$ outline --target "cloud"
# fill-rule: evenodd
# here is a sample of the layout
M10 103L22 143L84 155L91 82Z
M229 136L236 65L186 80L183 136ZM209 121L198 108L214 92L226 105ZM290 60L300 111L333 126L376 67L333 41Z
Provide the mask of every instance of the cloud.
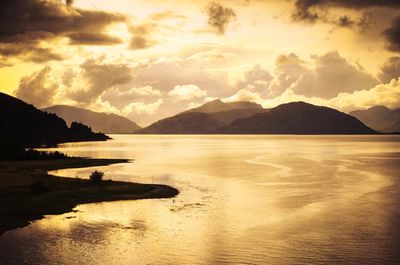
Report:
M268 92L268 88L272 79L273 79L272 75L265 69L263 69L259 64L255 64L253 68L248 71L244 73L244 78L238 81L236 86L240 89L251 87L252 91L256 91L264 94Z
M47 32L27 32L27 33L14 36L4 40L0 40L0 56L3 56L7 58L12 58L17 56L21 59L26 61L30 61L38 63L42 63L47 61L58 60L63 60L64 56L54 51L54 48L50 45L54 38L54 34Z
M80 72L75 74L76 79L74 83L73 88L69 88L67 94L75 101L83 103L88 103L92 102L102 95L107 90L118 85L128 84L133 79L132 70L128 65L124 64L106 62L104 56L96 59L89 59L80 65Z
M384 105L393 109L400 107L400 79L393 79L390 83L380 84L371 88L355 91L351 93L341 93L335 97L330 99L326 99L312 96L308 97L297 93L290 89L284 90L286 91L277 97L269 98L264 98L248 89L244 89L232 96L223 100L225 101L235 101L246 100L258 103L262 105L266 108L271 108L286 103L297 101L304 101L313 104L326 106L338 109L347 112L358 109L364 109L378 105Z
M385 8L388 10L400 10L400 1L396 0L296 0L295 5L295 11L292 16L293 21L306 21L304 22L314 23L318 21L334 24L341 27L356 27L363 31L369 28L374 23L373 12L364 11L373 8ZM400 52L400 15L393 21L391 26L382 32L383 35L387 42L386 46L389 51ZM349 15L343 15L339 16L332 15L330 11L333 8L343 8L358 11L362 11L360 16L357 18L353 18Z
M18 87L16 91L14 92L17 97L38 107L45 107L51 105L56 94L58 89L58 84L53 80L50 77L51 68L47 66L41 70L30 75L26 76L21 79Z
M272 96L281 94L289 88L296 93L306 96L312 96L324 98L332 98L343 92L352 92L372 87L380 83L360 65L357 63L352 63L340 56L338 52L330 52L320 56L316 55L312 56L310 62L306 62L300 59L297 55L293 54L279 56L276 63L275 77L271 82L269 89Z
M373 16L373 12L365 11L372 8L386 8L395 9L400 8L400 2L396 0L322 0L295 0L295 11L292 15L292 19L295 21L302 21L311 23L320 22L333 24L340 27L355 28L359 29L362 32L371 27L374 22ZM342 14L346 11L342 9L356 10L360 15L354 15L354 11L348 14ZM339 15L331 12L335 8L340 10Z
M394 56L389 58L388 58L381 67L380 71L378 75L378 76L383 83L389 83L392 79L396 79L400 77L400 57L398 56Z
M137 75L131 86L138 87L151 86L155 89L167 93L177 86L184 84L193 84L207 91L210 96L218 97L227 95L232 93L232 88L229 82L226 71L215 69L214 61L204 60L190 56L181 58L177 57L167 58L161 58L152 60L148 60L135 70Z
M123 97L128 96L128 97L133 95L136 96L158 96L162 95L162 92L156 89L154 89L150 86L144 86L146 87L136 88L132 88L126 92L120 92L119 95Z
M380 84L370 89L365 89L353 92L354 93L343 93L339 94L335 99L330 100L329 105L343 110L348 111L356 109L363 109L368 108L373 106L382 105L386 106L390 108L400 108L400 79L393 79L390 83Z
M278 57L275 63L275 69L273 75L274 76L270 83L268 94L272 97L276 96L281 94L299 79L300 79L303 74L308 71L307 67L307 63L299 58L296 54L292 53L291 54L278 56Z
M207 95L207 91L202 90L196 85L191 84L187 85L179 85L174 87L174 89L169 92L168 95L175 97L182 100L191 100L195 98L199 98L206 97Z
M180 22L186 19L186 17L171 11L155 13L145 18L142 22L135 25L132 25L128 28L132 35L130 43L129 48L134 50L141 49L145 49L150 48L160 43L160 39L161 39L163 35L169 36L173 33L177 31L181 30ZM155 36L157 36L157 41Z
M156 29L157 28L155 24L149 23L151 24L143 24L131 27L130 30L132 34L131 42L129 47L132 49L145 49L153 46L157 44L157 42L153 39L152 35Z
M82 32L78 32L76 33L72 33L68 35L68 36L70 40L70 44L77 45L109 45L120 44L123 42L120 38L101 33L92 33Z
M245 101L254 102L258 102L262 101L262 97L260 94L260 93L254 91L252 87L248 87L244 89L240 89L237 93L232 96L225 99L224 101L229 102Z
M352 9L360 9L374 7L400 8L400 2L396 0L296 0L296 6L298 10L308 10L313 7L323 6L328 7L340 7Z
M383 32L383 35L387 41L387 49L391 51L398 52L400 52L400 16L393 21L393 22L391 26Z
M91 39L87 37L94 32L101 35L109 25L119 22L125 22L127 18L123 15L109 12L79 9L71 6L72 1L50 0L45 1L39 0L2 0L0 4L0 45L0 55L7 56L11 55L27 61L31 60L37 62L58 59L63 59L59 56L55 56L47 44L58 38L68 38L72 35L72 42L76 41L80 38L86 36L85 41L80 44L98 44L104 42L105 35L102 35L103 38L94 38L93 34Z
M162 99L158 99L158 100L152 103L148 104L142 103L144 102L139 102L131 103L125 107L124 108L122 112L123 114L127 116L133 114L144 114L151 115L155 114L163 102L163 100Z
M237 17L235 12L232 8L226 7L223 6L215 2L210 2L206 8L206 12L208 16L208 24L217 31L218 34L224 34L230 22L231 23Z

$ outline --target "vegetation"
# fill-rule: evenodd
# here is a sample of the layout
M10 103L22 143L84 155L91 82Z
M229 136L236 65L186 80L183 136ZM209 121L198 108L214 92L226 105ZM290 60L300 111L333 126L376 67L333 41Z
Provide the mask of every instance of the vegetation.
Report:
M102 181L103 179L104 173L100 171L95 170L95 171L91 173L90 178L91 181L97 183Z
M103 166L115 163L129 162L127 160L115 159L89 159L72 158L60 160L20 161L0 161L0 235L7 230L28 225L30 221L39 219L48 214L60 214L72 211L78 204L108 201L140 199L149 198L165 198L172 197L178 194L177 189L162 185L129 183L114 181L103 181L101 185L94 184L91 180L59 177L48 175L46 171L68 168Z
M62 153L57 151L53 152L47 152L39 151L32 149L28 149L24 148L22 144L14 140L0 140L0 160L10 161L15 160L41 160L62 159L66 159L70 157Z
M44 112L20 100L0 92L0 139L14 140L20 143L25 147L51 146L64 142L87 141L100 141L109 139L109 137L101 133L94 133L91 128L80 123L73 123L69 129L65 121L54 114Z

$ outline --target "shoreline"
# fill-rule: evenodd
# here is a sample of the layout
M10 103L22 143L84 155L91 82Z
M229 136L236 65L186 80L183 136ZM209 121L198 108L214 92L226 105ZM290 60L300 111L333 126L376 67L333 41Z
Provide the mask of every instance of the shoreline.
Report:
M87 179L60 177L48 174L48 171L71 168L78 168L104 166L120 163L127 163L131 160L121 159L101 159L79 158L69 158L58 160L22 161L0 161L0 236L5 232L13 229L25 227L34 221L42 219L45 215L62 214L70 212L78 205L89 203L95 203L125 200L151 199L172 198L179 194L178 190L169 186L157 184L142 184L126 182L106 180L96 183ZM45 187L43 192L37 192L31 188L36 183L40 183L40 187Z

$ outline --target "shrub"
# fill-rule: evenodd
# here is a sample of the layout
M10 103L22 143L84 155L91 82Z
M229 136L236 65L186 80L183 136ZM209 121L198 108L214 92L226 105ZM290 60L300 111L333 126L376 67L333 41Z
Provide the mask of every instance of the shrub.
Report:
M103 179L104 173L100 171L99 171L95 170L97 171L92 172L90 176L90 180L94 182L101 182Z

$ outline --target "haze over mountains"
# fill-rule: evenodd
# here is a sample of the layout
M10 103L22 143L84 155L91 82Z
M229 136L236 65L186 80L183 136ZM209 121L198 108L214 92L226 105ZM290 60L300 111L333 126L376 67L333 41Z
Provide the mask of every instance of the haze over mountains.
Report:
M97 132L101 132L111 134L122 134L131 133L141 128L141 127L134 122L127 118L114 114L102 113L91 111L86 109L63 105L54 106L42 109L44 111L51 113L53 113L62 118L66 121L68 125L75 121L85 124L91 127L93 131Z
M26 146L32 146L49 145L66 142L91 141L100 141L109 139L109 137L101 133L95 133L88 127L80 123L72 123L69 128L65 121L54 114L50 114L42 111L27 103L3 93L0 93L0 140L6 140L17 141Z
M365 124L370 127L378 131L389 133L394 132L400 132L400 108L398 109L392 110L384 106L376 106L363 110L359 110L348 113L357 118Z
M246 102L225 103L219 100L215 100L199 107L156 122L147 127L137 131L136 133L143 134L210 134L214 133L235 134L373 134L377 132L368 127L354 117L330 108L311 105L303 102L295 102L284 104L272 109L264 109L258 104Z

